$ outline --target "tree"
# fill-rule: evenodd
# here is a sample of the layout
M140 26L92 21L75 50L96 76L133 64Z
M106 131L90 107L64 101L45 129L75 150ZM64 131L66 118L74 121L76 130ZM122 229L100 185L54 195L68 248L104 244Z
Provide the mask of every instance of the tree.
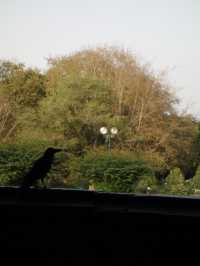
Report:
M84 145L95 145L98 140L99 134L98 132L101 125L110 123L113 119L112 115L112 111L110 108L112 100L111 93L105 82L97 79L90 79L77 77L76 79L68 80L63 80L59 87L58 92L50 94L40 103L40 122L44 130L49 138L60 139L64 141L67 140L73 142L78 142Z
M33 109L37 108L39 102L45 95L45 76L37 70L30 69L26 69L23 64L18 64L8 61L0 61L0 101L1 105L0 114L0 131L1 141L6 141L10 138L14 136L21 126L23 118L23 116Z
M21 107L36 107L41 98L45 96L45 76L41 74L38 70L26 69L23 64L17 64L7 61L0 61L0 90L1 94L5 94L8 98L11 103L17 108Z
M7 98L3 96L0 96L0 136L1 142L4 142L12 135L16 128L16 124L17 125L13 115L11 106Z
M98 137L98 130L100 125L115 125L120 129L120 133L117 139L117 146L123 149L146 151L159 154L166 162L172 166L179 164L178 159L181 154L185 155L191 152L196 132L192 117L187 115L179 115L176 110L178 100L170 88L162 78L153 74L147 66L141 66L133 55L128 51L121 49L110 47L105 48L87 49L70 55L57 58L49 58L50 67L47 73L47 90L48 96L42 112L48 109L48 114L52 113L59 126L55 122L55 127L62 128L62 133L75 138L83 137L86 145L92 145L97 142ZM89 133L90 138L86 140L83 128L86 128ZM57 107L56 101L59 101L60 107ZM58 121L62 120L62 126ZM60 118L65 116L65 120Z
M187 186L186 188L184 178L179 168L175 168L171 170L170 175L166 178L166 182L163 184L164 188L163 192L167 194L176 195L187 195L188 191Z

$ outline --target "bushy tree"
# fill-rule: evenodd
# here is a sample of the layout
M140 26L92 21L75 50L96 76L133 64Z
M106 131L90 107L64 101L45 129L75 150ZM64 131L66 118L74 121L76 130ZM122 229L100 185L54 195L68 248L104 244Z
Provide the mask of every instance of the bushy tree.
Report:
M200 166L198 166L195 174L192 179L188 179L186 182L187 188L188 186L189 194L192 195L198 195L199 197L200 193Z
M89 145L95 145L98 141L99 135L99 128L103 125L107 125L114 120L110 109L111 103L113 100L110 91L105 82L95 79L78 78L74 80L67 80L62 83L55 94L51 94L44 100L42 102L40 106L40 119L42 127L50 137L76 142L80 143L86 146ZM100 138L99 141L103 141Z
M0 136L1 142L5 142L17 134L15 133L23 128L22 123L27 121L27 115L33 111L33 109L38 107L39 102L45 95L45 76L41 74L38 70L28 69L22 64L19 64L8 61L0 61Z
M19 64L8 61L0 61L0 92L8 97L9 100L15 108L29 107L33 107L37 106L41 98L45 96L45 89L44 85L45 81L45 76L41 74L38 70L29 68L28 70L23 64Z
M177 99L167 84L159 77L154 75L147 66L141 66L136 58L128 51L112 47L103 47L105 48L87 49L70 55L57 58L49 58L50 67L47 73L47 91L51 99L44 104L43 110L48 108L48 113L53 113L58 124L54 123L55 127L63 129L61 136L65 131L68 136L79 137L81 132L86 145L94 145L97 141L98 130L101 125L116 125L120 128L120 133L117 140L117 145L123 149L132 150L142 150L160 154L171 167L178 166L182 163L179 159L182 154L186 159L193 151L193 142L196 133L195 126L192 121L192 117L183 114L179 115L176 110ZM85 128L90 138L86 140L84 133ZM53 103L57 100L60 104L60 107L55 107ZM60 120L64 116L66 120L62 119Z
M171 195L187 195L188 193L187 187L185 185L185 181L180 169L178 168L173 168L170 173L167 177L164 183L163 184L163 188L161 188L161 192L164 193Z

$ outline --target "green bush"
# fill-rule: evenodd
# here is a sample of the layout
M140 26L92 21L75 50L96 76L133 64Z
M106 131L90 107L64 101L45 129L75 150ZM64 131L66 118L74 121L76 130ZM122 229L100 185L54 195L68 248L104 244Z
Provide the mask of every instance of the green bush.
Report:
M135 188L135 192L138 193L157 193L159 189L159 184L157 179L153 176L142 176L138 181L136 186Z
M104 150L98 150L94 152L89 151L84 155L75 156L77 150L72 147L68 155L64 152L56 153L54 162L46 180L48 186L59 187L65 187L84 188L88 190L89 182L92 182L97 190L116 192L155 193L177 195L200 195L200 166L195 175L190 181L185 180L181 173L180 169L176 168L172 170L169 176L162 182L161 182L154 177L154 168L147 160L137 159L143 157L138 157L134 154L130 153L114 151L110 154ZM52 146L52 143L39 141L32 141L28 143L12 144L0 144L0 185L19 185L23 177L37 159L42 155L46 148Z
M198 166L195 176L191 179L188 179L186 182L187 185L189 189L189 194L194 195L195 195L199 196L200 194L200 166Z
M35 142L16 144L1 144L0 147L0 185L17 185L21 184L22 179L25 174L31 167L35 160L36 160L42 155L44 151L47 147L51 146L51 143L37 141ZM66 165L64 166L66 163L63 153L56 156L55 163L52 168L49 174L49 184L59 183L63 180L63 176L67 175Z
M146 152L142 154L142 157L152 170L154 174L158 181L163 181L166 177L167 176L169 171L169 167L165 161L164 157L157 153L153 152Z
M164 183L163 182L163 186L159 192L171 195L186 195L188 194L188 190L185 184L185 181L180 169L178 168L173 168L170 173L167 177Z
M105 153L103 154L98 154L90 153L78 160L74 166L71 174L78 177L79 179L92 180L94 181L95 187L102 190L118 192L131 192L134 190L134 186L139 177L144 176L148 176L152 175L151 169L146 165L144 161L140 160L132 160L126 156L122 155L114 155Z

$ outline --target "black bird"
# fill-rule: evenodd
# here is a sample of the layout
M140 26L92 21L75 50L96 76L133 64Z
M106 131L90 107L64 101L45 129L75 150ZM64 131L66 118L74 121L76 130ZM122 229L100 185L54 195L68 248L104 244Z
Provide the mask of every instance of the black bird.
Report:
M23 189L31 187L37 180L41 180L44 185L44 179L46 175L49 171L53 162L54 157L55 153L62 151L66 151L63 149L49 147L44 153L42 157L41 157L36 161L35 162L30 170L24 177L21 187Z

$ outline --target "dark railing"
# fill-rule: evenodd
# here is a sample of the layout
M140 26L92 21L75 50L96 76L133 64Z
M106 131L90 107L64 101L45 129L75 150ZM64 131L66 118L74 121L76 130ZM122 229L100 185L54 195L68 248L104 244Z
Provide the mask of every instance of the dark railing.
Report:
M185 263L191 265L199 258L200 222L200 199L189 197L180 197L149 195L140 195L105 193L91 191L58 189L29 189L22 192L17 188L7 187L0 187L0 260L6 261L0 265L13 264L20 264L63 265L160 265L169 265Z

